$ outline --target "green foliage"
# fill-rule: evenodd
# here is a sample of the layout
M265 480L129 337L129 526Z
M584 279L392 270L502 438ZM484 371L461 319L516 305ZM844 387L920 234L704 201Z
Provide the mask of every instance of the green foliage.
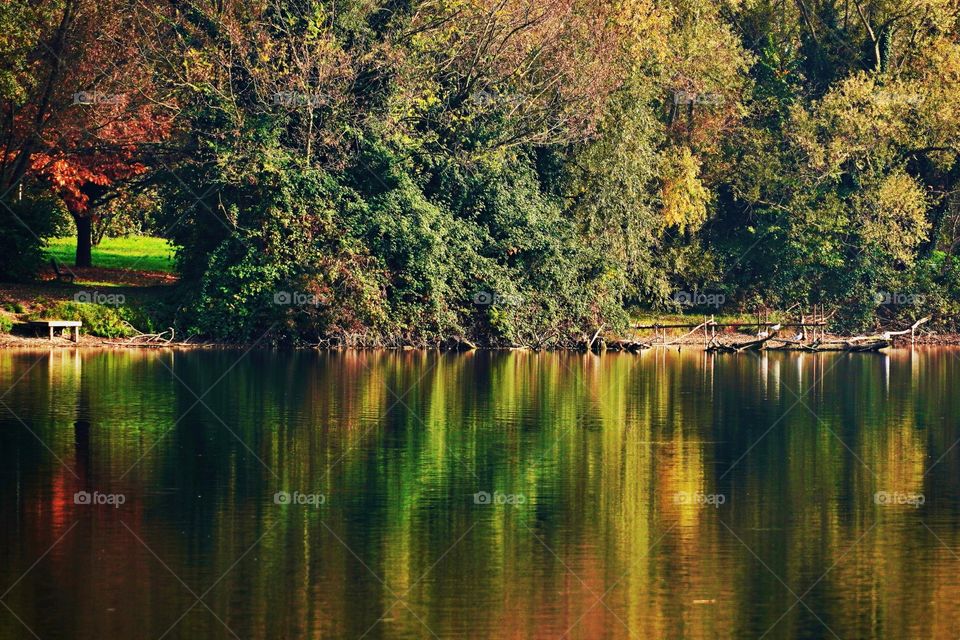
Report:
M306 97L324 93L324 100L266 106L248 83L240 94L216 90L217 77L186 98L192 156L162 188L165 221L185 220L173 232L187 302L179 318L190 330L222 340L362 344L440 344L464 338L489 344L569 344L586 341L600 324L623 325L623 296L630 283L619 263L600 246L583 242L581 227L567 207L562 144L581 137L602 94L563 56L581 53L598 44L567 28L582 16L541 18L557 28L557 42L538 43L555 51L556 58L524 62L536 66L520 76L507 60L481 53L493 33L502 49L523 62L542 33L530 28L516 5L496 11L480 3L461 7L455 22L444 7L422 8L423 14L396 13L389 21L357 22L359 8L347 9L330 25L292 9L264 16L267 29L261 33L278 56L268 71L286 76ZM301 46L320 47L322 55L379 65L356 87L364 112L348 122L339 118L357 103L331 108L344 86L300 74L293 52ZM270 85L259 60L231 58L231 70ZM205 52L213 62L233 54L214 43ZM417 34L409 42L390 39L405 28ZM459 41L467 48L450 58L450 44ZM344 155L334 140L350 141L352 150ZM464 38L463 23L477 27Z
M281 147L268 143L256 146L247 166L251 175L225 171L204 174L204 181L215 180L234 231L201 210L176 240L182 245L183 274L197 285L184 317L191 330L223 340L298 342L371 340L375 343L436 343L464 337L493 344L580 340L603 321L623 323L620 294L625 284L614 263L577 243L576 225L564 216L558 199L543 192L532 158L519 154L469 168L454 162L410 165L386 144L370 144L359 162L338 177L323 171L301 171Z
M14 322L10 317L0 313L0 333L10 333L13 327Z
M111 338L122 337L133 335L133 331L128 325L128 318L136 317L136 313L127 308L90 303L70 302L58 302L31 314L29 320L45 319L78 320L83 323L83 331L95 336Z
M4 211L0 219L0 271L6 281L32 281L45 262L43 247L44 240L55 233L55 205L49 197L40 196L15 200L11 199L0 202L0 210Z
M169 229L181 282L177 326L220 340L307 344L441 344L466 339L487 344L570 345L585 342L598 326L623 327L625 306L668 310L675 291L723 291L729 307L827 304L839 308L838 327L854 328L952 309L960 184L960 43L953 0L923 0L909 5L879 0L861 14L838 0L810 3L627 0L552 4L533 15L524 0L398 3L388 11L354 0L336 6L285 0L264 5L227 4L214 13L202 5L164 16L176 27L175 55L143 45L157 76L170 79L178 107L176 169L104 206L118 232L135 227L141 210L153 228ZM96 265L166 270L169 248L158 239L106 238L94 255ZM38 264L37 239L11 232L0 239L13 277L26 277ZM27 83L21 50L7 41L13 72L0 73L0 96L18 97ZM11 33L40 28L46 14L16 2L0 14ZM877 292L916 294L910 306L875 303ZM55 240L47 254L69 262L73 243ZM44 213L32 204L24 209L42 227Z
M960 331L960 264L960 258L948 254L942 251L935 251L930 257L920 260L907 272L901 275L892 285L899 288L890 290L896 291L899 295L891 297L892 304L882 306L878 311L884 317L901 319L905 322L912 322L924 316L931 316L933 327L942 331L956 332Z

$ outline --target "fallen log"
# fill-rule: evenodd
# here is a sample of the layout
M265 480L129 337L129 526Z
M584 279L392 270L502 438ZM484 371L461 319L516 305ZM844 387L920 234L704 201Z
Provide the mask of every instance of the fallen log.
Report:
M822 352L838 351L859 352L865 352L878 351L891 345L891 341L882 337L860 336L844 340L834 340L815 343L811 345L815 351Z
M930 317L924 317L917 321L907 329L899 331L888 331L883 334L884 338L889 339L898 336L902 336L908 334L911 336L911 343L914 342L916 330L922 325L930 321Z
M886 331L879 334L855 336L848 338L823 341L818 340L808 345L801 341L782 338L774 338L781 346L769 347L769 349L782 350L799 350L813 352L829 352L836 351L859 352L876 352L891 346L895 337L911 334L911 343L917 328L930 320L928 316L917 321L907 329L896 331Z
M457 347L457 350L461 350L461 347L465 347L467 351L477 350L478 349L477 345L466 338L462 336L455 336L452 338Z
M606 323L601 323L593 336L589 341L587 345L587 351L592 351L594 344L602 331Z
M158 349L167 348L205 348L219 346L215 344L208 344L189 342L165 342L161 343L151 342L139 342L113 341L103 340L98 344L114 347L154 348Z
M761 333L759 337L753 340L730 344L722 344L715 336L705 350L708 352L723 353L738 353L744 351L762 350L768 342L776 337L777 333L782 326L778 324L770 327L769 331Z
M842 350L854 352L865 352L878 351L884 348L891 346L895 337L902 336L910 334L912 343L916 329L923 324L929 321L930 317L924 317L917 321L907 329L896 331L886 331L881 334L857 336L838 341L831 344L838 344L842 347L839 349L829 349L821 345L818 350Z
M122 339L117 339L110 341L102 341L103 344L108 344L112 346L141 346L150 347L175 345L174 339L175 335L175 330L171 327L164 331L157 333L145 333L141 332L124 320L123 324L133 333L131 335Z
M875 352L888 347L893 343L888 339L879 339L861 343L848 343L847 346L846 351L855 352Z
M774 340L782 344L774 347L767 347L768 350L798 351L813 352L874 352L891 346L892 340L879 336L857 336L849 339L841 340L816 341L807 345L798 341L778 338Z
M817 350L812 344L808 344L800 340L796 340L784 338L774 337L770 341L781 343L777 346L766 346L767 350L801 351L812 352Z
M636 340L627 340L617 340L613 341L608 344L608 349L612 351L625 351L634 353L643 350L652 348L652 345Z

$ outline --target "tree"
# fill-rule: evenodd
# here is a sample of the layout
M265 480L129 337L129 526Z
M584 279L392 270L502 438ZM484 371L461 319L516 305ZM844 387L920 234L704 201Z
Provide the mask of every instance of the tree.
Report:
M91 266L91 227L97 206L114 197L119 189L128 188L130 180L148 173L152 148L168 136L172 122L171 108L160 101L152 72L141 53L140 29L130 27L130 3L118 1L67 0L44 12L21 10L30 17L28 33L34 37L20 48L22 63L16 66L13 88L7 96L6 152L0 170L3 184L9 188L27 178L45 185L61 198L77 226L76 266Z
M73 105L75 109L85 111L64 119L58 131L59 137L32 155L31 172L62 199L77 228L76 267L91 267L92 229L99 207L120 195L120 191L140 188L133 180L143 179L150 169L149 160L154 157L151 147L164 139L170 131L170 119L157 113L151 104L130 109L128 96L86 92ZM92 95L92 102L85 101Z

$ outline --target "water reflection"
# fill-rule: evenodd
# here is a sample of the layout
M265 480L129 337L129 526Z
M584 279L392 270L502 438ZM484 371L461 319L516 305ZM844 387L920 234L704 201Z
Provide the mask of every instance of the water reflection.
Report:
M694 351L651 351L638 355L373 353L167 352L0 352L0 411L0 603L0 638L203 637L470 638L954 637L960 621L960 526L959 401L954 393L958 351L906 350L882 354L751 354L711 356ZM77 492L91 495L91 504L77 504Z

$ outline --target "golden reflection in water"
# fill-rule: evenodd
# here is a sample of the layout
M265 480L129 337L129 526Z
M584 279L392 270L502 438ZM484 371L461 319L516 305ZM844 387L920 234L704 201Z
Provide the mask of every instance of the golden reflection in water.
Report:
M957 516L959 455L929 467L958 439L957 356L948 350L896 350L884 355L747 354L724 356L662 350L633 355L383 353L288 354L254 353L236 365L239 353L107 352L64 350L45 353L0 352L0 375L5 389L22 376L5 401L37 435L34 440L15 419L5 420L2 462L10 470L0 504L8 529L2 539L10 559L1 576L8 585L62 534L65 541L9 597L10 605L31 625L50 632L67 623L83 637L160 635L193 600L141 541L188 584L204 589L223 576L205 600L242 637L422 637L432 630L441 637L542 638L670 638L830 636L825 624L840 637L952 637L958 626L960 520ZM71 499L78 486L125 492L131 497L121 510L80 510ZM198 606L167 637L195 637L225 633L215 618ZM320 508L277 507L271 497L279 489L323 492L328 501ZM878 504L876 492L926 496L922 507ZM521 505L477 505L475 492L524 496ZM55 601L65 614L48 617L39 603Z

